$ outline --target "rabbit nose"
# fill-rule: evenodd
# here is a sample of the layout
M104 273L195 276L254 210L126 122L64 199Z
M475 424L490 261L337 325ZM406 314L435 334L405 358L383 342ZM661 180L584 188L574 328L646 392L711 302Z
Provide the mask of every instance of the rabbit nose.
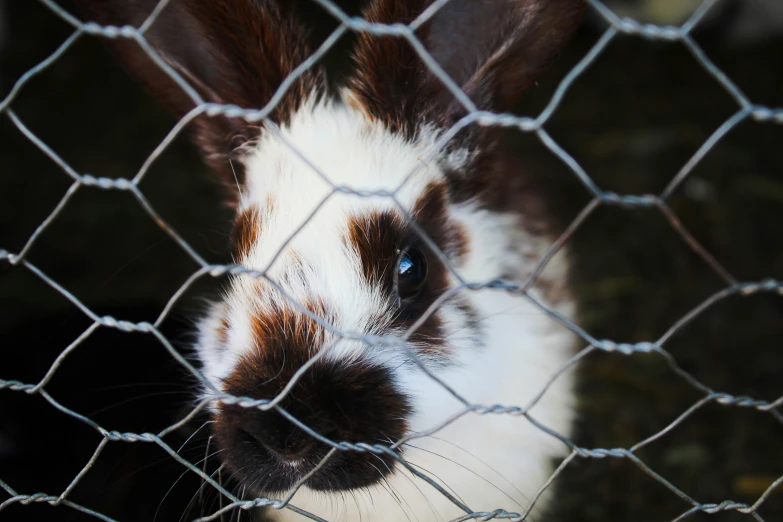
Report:
M292 464L306 459L314 454L317 448L318 441L299 427L276 412L253 411L250 418L241 429L252 442L268 452L282 462Z
M237 404L223 404L217 413L213 429L223 462L241 480L247 480L258 492L285 492L306 475L307 487L312 490L325 491L354 489L376 484L394 469L396 461L391 455L352 451L337 451L311 476L307 475L321 463L336 442L372 444L400 439L407 432L407 419L412 411L407 398L396 389L392 372L384 367L355 360L349 365L341 361L320 361L308 370L279 402L279 408L266 411ZM306 363L295 359L296 352L289 349L283 373L269 375L266 368L280 369L279 361L269 359L269 352L258 352L256 364L246 361L236 369L237 375L230 378L226 392L236 396L267 398L275 397L297 368Z

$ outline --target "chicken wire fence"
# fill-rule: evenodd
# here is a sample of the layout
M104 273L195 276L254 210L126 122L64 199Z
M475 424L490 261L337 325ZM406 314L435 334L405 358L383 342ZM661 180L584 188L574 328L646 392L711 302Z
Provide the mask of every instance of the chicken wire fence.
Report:
M162 0L140 27L115 27L79 20L51 0L39 1L74 29L72 34L54 53L20 77L0 106L15 127L73 180L65 195L20 249L13 251L0 248L0 259L19 269L26 269L71 302L93 323L60 353L37 383L0 378L0 389L40 396L55 408L94 429L103 437L89 460L62 492L18 492L12 487L13 477L0 476L0 485L10 497L0 503L0 512L13 504L47 503L53 506L66 506L103 520L115 520L68 498L109 444L144 443L157 445L188 472L195 474L226 500L227 504L197 521L217 520L227 513L264 507L290 509L317 521L319 513L306 513L291 503L296 491L338 451L368 452L391 455L399 464L444 495L465 513L454 521L502 519L527 520L539 497L575 459L625 458L691 506L673 520L679 521L698 513L739 512L760 521L764 520L759 510L774 490L783 484L783 475L774 480L754 503L725 502L703 503L659 474L636 455L640 449L666 435L707 404L756 409L783 423L783 396L772 402L713 389L682 368L666 347L668 339L719 302L733 295L746 296L762 293L783 294L783 283L771 279L740 283L682 224L668 202L703 157L729 132L743 121L783 124L783 110L754 104L710 59L690 34L716 2L706 0L682 26L658 26L619 17L599 0L589 0L590 8L610 25L580 62L564 77L544 110L536 118L481 112L432 59L413 32L449 0L437 0L411 24L376 24L348 15L330 0L314 0L338 21L338 27L311 56L286 79L266 107L254 109L204 103L194 89L156 54L143 35L169 2ZM439 305L459 291L488 288L520 295L580 337L585 345L554 375L531 403L522 405L475 404L450 389L425 367L401 339L338 331L300 304L291 301L300 311L342 339L360 340L368 344L391 344L407 351L420 368L462 402L464 408L439 426L433 426L428 435L467 414L521 416L571 449L523 512L506 511L476 512L453 496L439 481L410 465L395 451L406 442L423 434L410 435L390 445L330 441L286 413L279 405L299 377L326 349L301 368L278 396L264 401L222 394L202 402L175 423L158 432L118 432L68 408L47 392L47 386L65 359L100 327L153 335L176 362L206 384L206 380L158 329L185 292L199 279L240 275L265 279L285 296L285 290L263 271L242 266L208 264L156 211L139 187L149 168L189 122L201 114L241 117L254 122L264 121L296 78L313 65L348 31L406 39L436 76L466 108L468 113L439 139L441 148L466 125L503 126L533 134L573 172L592 198L540 260L526 281L518 285L504 280L466 281L453 271L460 284L439 298L408 331L413 333ZM624 195L602 190L573 157L549 136L544 126L557 109L567 91L620 33L683 45L700 65L736 101L737 111L713 132L659 194ZM549 261L598 207L656 208L682 239L723 282L723 287L679 319L657 340L632 344L599 339L537 300L529 291ZM25 84L60 58L80 38L95 36L133 39L198 105L178 122L131 179L98 177L77 172L62 157L34 134L11 108ZM171 298L155 322L130 322L118 317L98 315L74 295L26 259L40 236L83 187L130 192L158 225L199 267ZM677 376L699 393L701 398L660 431L630 447L582 448L570 439L537 423L528 412L558 377L594 351L614 353L616 357L651 354L661 357ZM214 401L263 410L275 409L309 434L332 447L326 457L283 498L241 499L193 462L181 457L165 438L195 417ZM314 173L333 187L330 196L340 192L358 197L385 196L399 206L395 191L361 191L329 182L329 173L320 171L309 163ZM306 161L307 151L293 151ZM430 247L436 246L424 236Z

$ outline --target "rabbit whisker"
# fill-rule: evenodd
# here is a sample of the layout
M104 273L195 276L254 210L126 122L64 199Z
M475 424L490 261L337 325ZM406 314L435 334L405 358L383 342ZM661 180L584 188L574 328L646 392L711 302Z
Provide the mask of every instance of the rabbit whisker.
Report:
M399 494L393 486L382 474L379 470L378 470L382 477L383 482L386 484L386 488L390 494L395 500L400 507L409 522L411 522L410 516L402 504L403 501L408 508L412 513L412 510L410 506L403 496L399 495ZM391 474L391 471L387 464L381 459L378 455L372 454L374 456L385 466ZM371 464L377 471L378 468Z
M199 498L199 504L200 502L202 517L203 515L204 504L203 497L203 492L207 483L202 477L202 482L200 486L194 494L191 499L186 506L179 520L181 521L189 511L190 507L197 498ZM209 475L210 478L212 478L223 468L221 466ZM205 461L206 464L206 458Z
M435 521L439 518L436 512L434 507L428 497L416 483L415 479L419 479L414 475L412 479L409 475L411 471L405 470L400 473L404 477L416 488L424 499L431 511ZM418 516L414 513L414 515L418 520Z
M355 490L349 490L349 492L351 496L352 497L358 513L359 513L359 522L362 522L362 512L357 499L355 492Z
M199 504L203 507L203 487L206 483L206 481L202 476L202 483L197 492L199 499ZM205 456L209 454L209 450L213 436L211 434L207 440L205 452ZM206 476L207 470L208 459L206 457L204 461L203 472ZM188 508L190 504L189 502Z
M188 443L192 438L196 435L206 426L215 422L215 421L211 420L207 420L188 437L179 448L176 452L178 454ZM207 452L209 447L209 440L207 446ZM211 442L211 435L209 439Z
M462 447L452 442L433 435L427 435L427 437L448 444L475 459L489 469L499 477L518 493L523 498L530 503L530 499L525 495L508 479L488 463Z
M155 515L153 519L153 522L156 520L162 505L171 492L180 480L191 470L189 468L182 472L179 476L168 490L159 503L158 507L156 509ZM221 450L216 450L213 454L205 456L203 459L200 459L192 464L195 466L206 460L210 457L220 453Z
M242 209L242 203L244 199L240 186L236 172L232 161L230 157L228 160L233 174L234 180L235 180L238 192L239 199L239 203L238 207Z
M436 452L425 449L414 445L406 444L411 447L443 459L456 465L464 469L485 482L490 485L509 499L519 507L524 510L525 508L514 498L490 480L466 466L454 460L444 456ZM425 471L428 471L419 465L413 464L414 465ZM464 501L452 491L458 499L464 503Z
M236 515L236 521L239 522L241 517L241 514L242 510L238 508L234 510L234 511ZM246 484L242 486L242 492L240 496L239 497L240 500L245 500L246 488ZM233 519L233 515L232 513L232 517Z
M491 318L508 313L526 303L521 302L502 310L492 313L471 321L465 326L461 327L447 335L443 340L447 340L460 332L474 325L480 324L482 322ZM538 315L543 314L543 312L537 311L533 311L529 314L534 314ZM528 315L527 313L522 315Z

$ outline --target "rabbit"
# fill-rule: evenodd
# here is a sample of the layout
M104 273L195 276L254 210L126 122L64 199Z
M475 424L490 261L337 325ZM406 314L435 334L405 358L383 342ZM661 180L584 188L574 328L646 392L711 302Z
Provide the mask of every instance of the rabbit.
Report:
M574 379L569 371L548 382L574 354L575 336L525 297L494 288L457 289L461 282L524 282L556 236L545 202L499 126L469 124L445 141L444 134L470 112L404 37L358 33L353 51L351 69L341 87L330 86L319 64L296 70L313 53L292 2L265 0L171 0L144 34L149 46L207 102L258 110L268 105L286 79L292 78L265 121L251 121L223 113L197 115L189 125L204 159L225 186L237 214L231 235L233 262L266 273L266 277L235 274L198 324L195 351L205 381L199 400L223 394L273 400L311 358L317 357L278 404L285 414L218 400L210 404L211 429L223 467L252 496L280 499L311 472L289 503L296 509L269 509L270 520L303 520L302 510L327 520L363 521L448 520L497 508L522 514L569 448L546 430L569 436L574 417ZM481 111L507 112L569 41L586 9L583 0L452 0L433 12L426 0L370 0L360 15L371 23L408 24L424 13L415 35L441 69ZM179 118L195 108L194 100L130 38L105 40L119 62ZM562 250L549 263L529 295L564 316L573 316L575 305L567 287L568 255ZM151 0L79 0L88 20L104 24L140 26L157 3ZM311 473L332 447L302 430L289 416L331 441L387 446L413 436L390 452L339 450L316 472ZM466 407L451 391L477 405L525 406L545 389L529 416L472 412L446 422ZM373 339L397 339L401 342L366 342L337 332L350 332ZM452 498L413 475L417 472L432 477Z

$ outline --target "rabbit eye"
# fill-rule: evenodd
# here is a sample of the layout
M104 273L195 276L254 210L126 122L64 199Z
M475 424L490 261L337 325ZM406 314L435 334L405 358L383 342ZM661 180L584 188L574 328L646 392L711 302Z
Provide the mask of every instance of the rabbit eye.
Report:
M411 248L401 253L397 266L396 274L398 295L403 299L409 298L415 296L425 283L427 275L427 266L425 257L419 249Z

